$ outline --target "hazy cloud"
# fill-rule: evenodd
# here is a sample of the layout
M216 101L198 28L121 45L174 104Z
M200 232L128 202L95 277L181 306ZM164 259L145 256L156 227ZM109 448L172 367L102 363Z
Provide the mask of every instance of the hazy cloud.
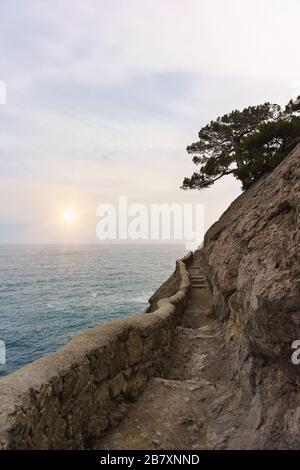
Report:
M132 0L83 0L71 2L67 0L11 0L0 3L1 26L0 35L0 79L7 83L7 104L0 106L0 174L1 182L0 219L3 223L2 241L54 241L60 235L43 229L45 213L54 209L76 195L77 204L91 208L88 228L95 224L93 209L103 198L112 199L122 192L141 202L159 197L164 200L205 202L208 226L224 210L226 205L239 193L239 184L231 178L220 182L215 188L203 193L184 193L178 189L183 177L192 173L194 167L185 152L186 145L196 140L199 128L209 120L232 109L269 100L285 104L294 92L293 85L300 77L298 54L298 23L300 15L300 3L295 0ZM78 234L78 240L91 240L95 233L87 230ZM8 200L14 203L9 210Z

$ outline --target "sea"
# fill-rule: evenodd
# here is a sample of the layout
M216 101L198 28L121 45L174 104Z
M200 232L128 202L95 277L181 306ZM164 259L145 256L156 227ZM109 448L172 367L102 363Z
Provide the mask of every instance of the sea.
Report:
M169 276L175 269L175 260L185 255L185 244L142 244L112 245L56 245L22 246L0 245L0 358L4 364L0 364L0 376L6 375L50 352L56 351L78 332L115 319L144 312L148 305L148 299L153 293Z

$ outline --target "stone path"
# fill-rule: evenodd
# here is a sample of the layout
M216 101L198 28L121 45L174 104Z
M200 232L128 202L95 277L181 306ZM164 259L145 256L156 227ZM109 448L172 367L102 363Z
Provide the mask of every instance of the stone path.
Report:
M150 381L144 393L131 408L125 420L114 429L97 445L98 449L145 449L149 450L170 449L221 449L235 446L239 448L239 425L243 411L238 407L239 398L233 381L231 365L233 354L225 345L223 325L213 319L212 314L213 300L205 279L196 259L189 269L192 288L190 300L184 313L182 325L178 327L178 331L170 361L167 365L164 377L154 378Z

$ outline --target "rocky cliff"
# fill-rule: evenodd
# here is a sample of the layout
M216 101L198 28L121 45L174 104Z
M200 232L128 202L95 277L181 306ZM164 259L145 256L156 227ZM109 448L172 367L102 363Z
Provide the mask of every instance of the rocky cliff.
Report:
M236 360L232 364L232 380L236 382L237 395L235 408L244 407L245 419L239 431L228 446L234 448L300 448L300 387L299 377L300 367L292 364L292 343L300 337L300 264L299 259L300 185L300 145L270 174L266 175L238 198L206 234L203 248L197 254L204 267L212 289L215 303L214 314L226 324L226 348L235 349Z

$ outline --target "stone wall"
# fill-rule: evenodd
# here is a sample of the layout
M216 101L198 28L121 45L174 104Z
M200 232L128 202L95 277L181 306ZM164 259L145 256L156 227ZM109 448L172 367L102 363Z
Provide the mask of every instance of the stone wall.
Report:
M75 335L63 348L36 361L0 380L0 449L78 449L93 448L106 431L124 417L130 404L142 391L151 376L160 374L165 360L169 355L176 327L180 322L190 289L189 277L186 267L193 259L193 254L189 253L185 258L176 262L176 270L173 276L176 280L177 290L171 297L163 298L164 288L159 299L155 298L157 309L153 312L120 319Z

